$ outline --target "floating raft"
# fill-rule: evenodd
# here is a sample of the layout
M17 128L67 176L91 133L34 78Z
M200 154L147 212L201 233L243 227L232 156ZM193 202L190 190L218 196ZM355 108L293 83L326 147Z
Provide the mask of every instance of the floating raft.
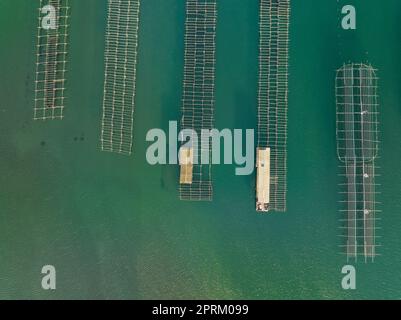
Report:
M64 114L65 102L66 64L67 64L69 20L70 9L68 0L39 0L38 18L37 49L35 90L34 113L34 120L46 120L63 119ZM55 10L56 18L56 29L45 29L42 25L42 19L51 12L47 10L43 11L41 10L47 6L52 6Z
M263 150L270 149L270 180L268 210L282 212L286 212L287 174L287 120L288 98L288 76L289 42L290 0L260 0L260 45L259 70L258 115L258 150ZM264 206L257 206L257 210L263 212L267 211Z
M193 148L186 148L182 147L180 151L180 184L186 184L191 185L193 181L193 174L194 156L194 152Z
M377 219L376 198L377 193L375 179L376 175L375 160L378 155L379 146L378 97L377 93L378 81L375 70L372 66L363 64L347 64L337 71L336 83L337 121L337 150L342 172L341 176L343 180L341 184L342 205L341 211L344 215L342 229L346 231L343 235L346 239L345 249L348 260L352 259L357 260L358 256L363 255L366 261L373 261L376 255L376 223Z
M256 162L257 176L257 195L256 200L257 198L256 210L260 212L266 212L269 210L270 194L270 148L263 149L257 149L257 158Z
M138 38L140 0L108 0L108 19L106 35L105 64L105 75L101 143L101 147L103 151L128 155L132 154L134 113L136 84L136 73Z
M215 45L217 13L216 0L187 0L186 5L185 59L184 73L182 114L181 129L190 129L195 131L200 138L202 129L212 130L214 126L214 105L215 99L214 95L215 77ZM199 141L200 151L198 154L206 153L209 158L209 164L203 164L198 161L192 166L192 179L190 184L186 179L181 180L179 191L181 200L196 201L212 201L213 195L211 165L211 148L210 141ZM187 167L181 165L181 170L186 172ZM186 173L181 172L181 177L186 175Z

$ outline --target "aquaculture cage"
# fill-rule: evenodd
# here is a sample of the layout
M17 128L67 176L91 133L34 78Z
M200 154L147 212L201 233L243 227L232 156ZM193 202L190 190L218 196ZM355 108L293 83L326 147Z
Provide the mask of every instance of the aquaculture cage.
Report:
M289 49L290 0L260 0L260 45L259 68L258 115L258 136L257 151L270 149L270 156L268 160L270 164L269 177L257 168L257 177L258 185L264 185L269 184L268 204L262 203L257 198L257 211L271 211L286 212L287 178L287 120L288 98L288 71ZM264 184L260 182L266 180Z
M38 23L36 53L36 72L35 85L34 120L46 120L63 119L65 104L66 64L67 66L68 43L69 21L70 8L68 0L40 0L38 11ZM45 14L52 15L54 13L55 25L42 25Z
M343 246L348 260L356 259L361 255L367 260L373 260L377 254L376 249L376 236L377 206L376 197L377 193L375 180L376 174L375 160L378 155L379 146L378 95L378 79L376 75L376 71L372 66L363 64L347 64L337 71L336 82L337 146L338 158L342 162L341 167L343 180L341 183L342 227L344 231L342 235L347 240Z
M105 62L105 72L102 125L101 134L101 147L103 151L128 155L132 154L133 142L133 132L135 103L136 81L137 54L140 4L140 0L108 0L108 17L106 35Z
M208 136L201 141L202 129L212 130L214 126L214 108L215 98L214 94L215 80L215 64L216 36L217 9L216 0L187 0L186 7L185 50L182 113L181 130L193 130L199 139L198 144L199 148L198 152L190 151L194 154L203 154L207 153L208 163L204 163L200 161L192 161L190 170L188 170L188 163L180 165L180 169L185 171L186 179L181 179L180 183L179 192L181 200L196 201L211 201L213 197L211 153L211 142ZM188 178L188 171L192 176Z

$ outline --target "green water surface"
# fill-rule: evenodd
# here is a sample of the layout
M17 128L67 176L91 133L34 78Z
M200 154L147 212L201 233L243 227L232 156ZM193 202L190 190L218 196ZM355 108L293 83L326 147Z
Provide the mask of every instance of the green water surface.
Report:
M188 203L178 201L178 168L174 166L151 167L146 161L146 132L152 128L168 129L168 121L179 119L182 94L185 0L142 0L136 99L134 155L129 157L99 152L104 68L104 40L107 0L72 0L70 49L68 69L67 105L64 121L32 122L33 115L37 14L38 0L0 0L0 299L73 299L99 298L106 299L183 298L254 299L312 299L401 298L401 144L401 2L397 0L323 0L292 0L289 113L288 210L286 214L258 215L255 211L255 176L235 177L233 166L216 166L213 171L215 198L213 203ZM335 70L348 61L369 62L379 70L381 139L379 188L382 214L379 255L374 264L357 263L357 291L347 292L341 289L341 269L347 259L340 254L338 163L336 155L334 84ZM216 95L216 128L254 128L256 124L258 65L258 0L218 0ZM340 27L341 7L353 3L357 9L357 31L343 31ZM57 291L49 292L41 290L41 267L49 263L57 268Z

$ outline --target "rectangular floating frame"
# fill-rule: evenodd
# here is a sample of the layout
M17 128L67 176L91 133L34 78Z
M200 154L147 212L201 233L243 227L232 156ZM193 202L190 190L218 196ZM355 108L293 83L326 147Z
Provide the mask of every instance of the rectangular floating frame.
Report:
M128 155L132 155L133 143L133 132L135 101L138 36L140 4L140 0L108 0L108 18L106 36L105 63L105 74L101 144L102 151L111 152Z
M345 251L348 260L357 260L358 256L363 256L366 261L373 261L377 254L376 249L377 245L376 240L376 222L378 221L376 205L377 186L375 179L377 175L375 161L378 156L379 145L378 96L378 80L375 69L371 65L357 64L347 64L337 71L336 81L337 147L338 157L341 162L341 193L342 230L346 231L341 235L346 238Z
M264 149L257 149L256 163L257 177L257 188L256 186L257 193L256 200L257 198L256 210L260 212L266 212L269 210L270 192L270 148Z
M194 150L191 148L186 148L182 147L180 150L180 184L184 184L191 185L193 181L193 176Z
M268 148L270 149L270 180L269 205L267 210L262 206L257 206L257 211L263 212L268 211L286 212L287 180L287 121L288 99L288 72L289 50L290 4L290 0L260 0L260 44L259 69L258 114L258 138L257 149L262 150Z
M211 130L214 126L214 108L215 98L214 94L215 80L215 65L217 9L216 0L187 0L186 5L185 59L184 71L183 94L181 129L189 129L194 130L199 138L203 129ZM180 183L179 193L181 200L194 201L211 201L213 197L211 155L211 140L199 141L200 152L194 154L206 154L209 158L209 164L202 164L201 161L196 161L192 168L192 179L191 183ZM185 166L181 166L181 170L185 170Z
M63 119L64 115L65 102L66 66L67 62L68 46L69 18L70 13L69 0L39 0L38 17L37 46L35 90L34 111L34 120L46 120ZM56 16L56 22L55 29L46 29L42 27L42 19L45 17L42 9L49 5L54 7ZM45 13L50 13L46 9Z

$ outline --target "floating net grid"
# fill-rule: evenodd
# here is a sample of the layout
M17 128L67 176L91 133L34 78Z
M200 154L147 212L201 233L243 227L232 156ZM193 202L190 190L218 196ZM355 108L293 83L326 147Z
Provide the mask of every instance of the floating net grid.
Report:
M64 114L65 102L66 64L67 64L69 20L70 9L68 0L39 0L38 19L37 46L35 90L34 113L34 120L46 120L63 119ZM56 15L56 29L46 29L42 27L42 20L44 16L41 9L49 5L54 7Z
M183 91L183 96L181 129L191 129L195 131L200 139L202 129L213 129L214 125L214 103L215 69L216 31L217 11L216 0L187 0L186 5L185 57ZM193 175L191 184L180 184L179 192L181 200L196 201L212 201L213 195L211 161L207 164L202 164L199 160L199 163L193 165ZM204 138L204 141L199 141L199 155L203 153L208 153L209 161L211 158L211 143L209 139Z
M258 115L258 149L270 148L270 199L269 210L280 212L286 212L287 174L287 121L288 99L288 72L289 50L290 0L260 0L260 45L259 70Z
M108 0L108 18L106 36L105 63L105 76L102 125L101 138L101 147L103 151L129 155L132 154L133 142L133 131L135 98L137 56L140 0Z
M357 260L358 256L363 256L366 261L373 261L377 254L376 249L379 245L376 242L376 222L380 219L376 216L379 211L376 207L377 203L376 198L377 193L375 179L377 175L376 171L375 160L378 156L379 145L378 98L377 92L378 88L378 79L376 75L376 71L372 66L363 64L347 64L337 71L336 83L337 123L337 150L339 159L342 163L341 168L342 172L341 195L342 230L344 231L341 236L346 238L346 244L343 245L348 260L352 259Z

